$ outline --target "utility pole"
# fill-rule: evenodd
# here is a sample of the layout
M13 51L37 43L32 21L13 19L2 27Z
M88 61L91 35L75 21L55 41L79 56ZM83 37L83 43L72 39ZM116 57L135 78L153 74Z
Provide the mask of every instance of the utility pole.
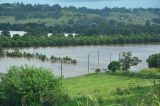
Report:
M89 67L90 63L89 58L90 60L90 55L88 53L88 75L89 73Z
M34 59L35 57L35 46L33 47L34 51L33 49L34 55Z
M61 60L61 77L63 74L63 69L62 71L63 63L62 58Z
M111 59L111 52L110 55L110 64L112 60Z
M159 57L160 53L159 52L158 57L158 68L160 68L160 55Z
M98 52L98 69L99 67L99 50Z
M120 62L121 54L121 53L119 53L119 60Z

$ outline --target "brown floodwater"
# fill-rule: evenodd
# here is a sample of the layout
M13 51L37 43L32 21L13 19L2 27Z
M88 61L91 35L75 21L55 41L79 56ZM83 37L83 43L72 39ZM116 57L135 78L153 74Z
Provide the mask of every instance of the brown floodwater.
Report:
M146 59L147 59L149 55L160 52L160 44L129 44L127 45L118 45L98 46L82 46L58 47L51 47L41 48L43 47L37 48L20 48L19 47L20 51L25 52L35 53L36 52L41 53L47 55L47 57L51 57L49 56L53 55L57 57L59 56L61 57L68 56L77 60L79 62L75 65L69 64L63 64L63 73L64 77L71 77L83 75L88 73L88 54L90 54L90 72L94 72L95 70L98 66L98 50L99 52L99 68L103 69L101 70L107 69L107 65L111 62L109 61L118 60L119 58L119 53L124 52L132 52L134 56L136 56L143 61L137 66L135 66L131 68L131 70L136 71L140 70L141 69L147 68L147 66ZM59 63L42 62L42 61L34 59L30 59L30 60L23 58L15 58L3 57L5 58L0 58L0 72L6 72L9 68L9 67L14 65L18 66L25 65L40 67L42 67L50 69L57 75L60 75L61 68L61 64ZM13 50L12 47L11 49L7 49L9 50Z

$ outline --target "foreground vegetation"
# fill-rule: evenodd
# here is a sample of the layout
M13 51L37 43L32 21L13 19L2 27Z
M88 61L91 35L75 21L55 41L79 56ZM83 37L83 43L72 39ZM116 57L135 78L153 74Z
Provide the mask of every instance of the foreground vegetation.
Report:
M46 69L42 68L38 68L25 66L17 67L14 66L10 68L7 73L4 73L0 74L0 105L3 106L38 106L48 104L60 105L60 104L65 102L65 100L61 101L61 99L65 98L65 93L61 83L62 79L61 77L57 77L50 71Z
M11 106L9 105L16 106L28 105L45 106L60 106L58 105L65 106L159 106L160 100L160 69L146 69L142 71L138 72L126 72L122 71L101 73L87 75L79 77L63 79L62 77L56 77L49 71L45 69L41 68L27 67L29 66L21 67L14 67L16 66L10 68L6 74L2 73L0 75L0 105L7 106Z
M149 76L154 73L154 72L159 73L158 75L160 75L160 71L159 69L146 69L148 70L144 70L141 72L141 76L137 77L133 76L135 75L129 76L123 72L118 72L119 74L113 73L115 74L110 73L102 74L104 73L97 74L93 74L75 78L69 78L64 80L64 83L67 88L69 92L69 94L75 101L75 97L79 99L76 99L83 104L86 104L84 105L78 105L81 106L130 106L159 106L157 102L154 101L154 96L158 96L158 100L160 100L159 94L160 94L160 84L159 80L160 76L156 78ZM91 100L89 103L98 103L98 105L90 105L92 104L87 105L87 99L88 96L88 101ZM76 106L76 103L73 102L72 106ZM147 76L148 74L148 78L144 78L143 76ZM123 75L119 75L121 74L123 73ZM70 103L68 106L71 105ZM138 74L140 73L135 73Z

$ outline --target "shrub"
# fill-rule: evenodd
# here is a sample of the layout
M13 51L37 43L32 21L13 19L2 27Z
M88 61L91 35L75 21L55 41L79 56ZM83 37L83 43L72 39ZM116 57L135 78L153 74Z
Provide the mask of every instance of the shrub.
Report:
M80 97L76 97L75 100L77 105L73 105L76 106L100 106L100 102L102 105L103 101L101 97L96 97L92 95L88 94L90 95Z
M77 62L77 60L73 59L72 62L74 64L78 63Z
M148 64L148 67L151 68L155 67L156 68L160 68L160 53L156 54L153 54L149 56L147 60Z
M128 88L118 88L120 87L116 88L116 90L115 94L120 95L126 95L130 94L130 92Z
M47 70L43 68L38 68L26 66L22 66L20 67L12 66L6 74L1 74L0 77L0 105L6 106L26 106L41 105L46 103L55 104L61 104L63 100L64 102L67 100L67 96L63 91L62 82L61 84L62 78L60 77L56 77L52 72Z
M98 68L94 71L97 73L100 73L101 71L102 70Z
M114 72L119 69L120 69L121 66L119 62L115 61L111 62L108 66L108 69Z

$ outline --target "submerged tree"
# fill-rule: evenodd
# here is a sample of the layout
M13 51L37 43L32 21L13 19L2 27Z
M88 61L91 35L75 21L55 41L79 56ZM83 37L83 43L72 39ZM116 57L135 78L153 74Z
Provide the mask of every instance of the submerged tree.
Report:
M141 60L140 61L138 57L133 57L131 52L123 52L119 60L120 64L121 62L122 68L124 71L128 71L132 65L133 66L138 65L139 62L140 64Z

